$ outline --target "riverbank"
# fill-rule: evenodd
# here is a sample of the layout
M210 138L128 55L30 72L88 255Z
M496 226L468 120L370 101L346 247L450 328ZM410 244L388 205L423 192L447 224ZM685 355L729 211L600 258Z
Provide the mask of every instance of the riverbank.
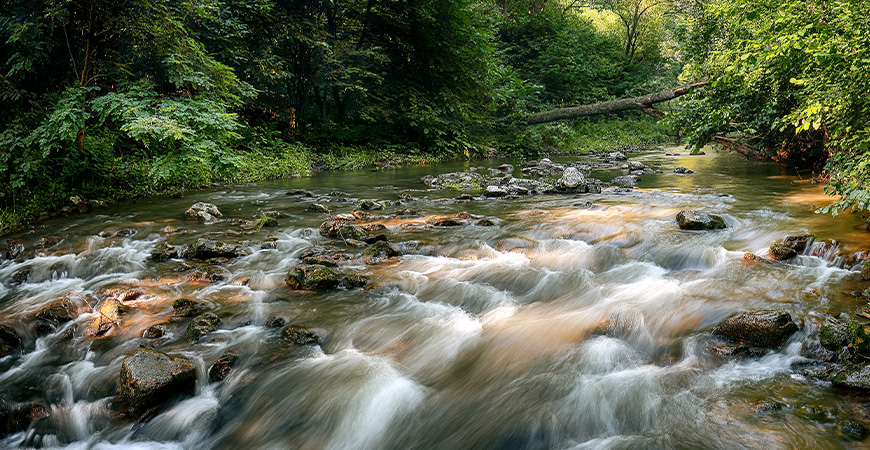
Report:
M48 183L12 201L13 206L0 210L0 236L24 229L36 221L100 208L119 201L162 195L181 196L187 191L217 186L252 183L285 178L308 176L314 172L368 169L387 169L410 165L431 164L453 160L467 160L514 156L532 157L562 155L576 155L661 144L672 139L663 125L648 117L630 116L619 120L597 119L554 124L523 131L523 135L505 138L516 143L503 149L484 146L459 149L438 149L422 150L412 144L374 145L359 145L288 143L271 139L248 142L247 149L227 149L220 158L205 158L180 154L169 157L151 158L134 153L89 167L90 179L79 186L71 186L58 182Z

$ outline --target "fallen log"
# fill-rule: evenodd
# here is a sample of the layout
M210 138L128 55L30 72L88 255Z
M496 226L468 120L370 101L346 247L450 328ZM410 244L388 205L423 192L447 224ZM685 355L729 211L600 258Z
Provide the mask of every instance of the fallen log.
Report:
M743 140L721 136L714 136L712 141L747 157L763 161L770 161L771 158L763 154L754 148L747 142Z
M529 125L540 124L562 120L598 115L630 110L640 110L659 118L663 118L663 113L653 107L654 104L665 102L689 93L694 89L707 85L707 79L702 81L659 92L632 98L616 100L580 106L556 109L527 115L518 120Z

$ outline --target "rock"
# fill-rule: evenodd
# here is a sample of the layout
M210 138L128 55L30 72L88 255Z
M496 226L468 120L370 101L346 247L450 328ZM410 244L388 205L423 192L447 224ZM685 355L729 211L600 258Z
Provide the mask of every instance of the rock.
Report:
M209 264L197 264L194 268L193 272L188 276L188 279L193 282L217 282L224 279L224 275L222 270Z
M692 174L696 172L684 167L676 167L673 172L677 174Z
M0 398L0 437L9 434L20 432L28 429L32 423L51 415L51 410L43 405L36 403L26 403L14 405L10 405Z
M752 253L744 253L744 255L742 260L744 264L748 264L771 263L768 260Z
M506 172L509 173L514 171L514 166L510 164L502 164L497 167L497 171L498 170L502 172Z
M113 237L122 238L130 237L135 236L138 232L138 230L134 229L120 229L113 234Z
M850 438L857 440L862 440L866 439L869 434L870 436L870 429L863 425L855 422L848 421L841 424L840 429L844 435Z
M605 155L605 159L615 161L623 161L627 159L627 157L621 152L616 151L618 152L612 152Z
M86 332L86 336L93 337L99 337L108 334L116 325L120 323L121 317L124 311L124 307L118 299L110 299L101 303L97 309L99 314L89 326Z
M752 357L756 358L764 356L769 351L755 347L751 347L744 344L718 344L712 346L711 349L712 353L722 358L729 359L742 359Z
M140 348L123 359L120 376L120 397L135 410L142 411L166 401L170 397L181 394L193 394L196 382L196 370L192 360L183 356L171 356L152 349Z
M855 321L850 321L846 326L846 336L849 343L856 353L865 357L870 357L870 325L865 324Z
M18 285L26 283L33 270L32 268L28 266L20 269L13 273L11 277L11 283L14 285Z
M402 252L398 247L388 242L381 241L376 243L364 251L362 255L378 258L387 258L401 256Z
M316 255L312 256L302 257L302 263L308 265L320 265L328 267L337 267L337 263L333 259L328 256L324 255Z
M738 342L757 347L775 349L780 347L788 337L798 330L798 326L792 321L790 314L777 311L750 311L733 318L729 319L715 327L712 332L716 335L722 336L732 341Z
M202 223L207 224L215 223L219 221L219 218L223 216L216 205L203 202L198 202L190 207L185 213L185 217L191 220L196 220Z
M284 328L282 332L283 337L293 343L301 345L312 344L316 344L321 341L321 337L311 330L305 327L298 325L291 325Z
M0 358L5 357L15 352L15 351L21 343L20 338L15 330L11 327L7 325L0 325Z
M172 259L179 258L180 254L180 248L176 246L171 245L165 242L163 242L155 245L151 252L150 258L155 261L162 261Z
M769 253L772 258L778 260L785 260L793 258L797 256L797 252L792 248L779 243L775 243L770 246Z
M619 176L614 178L611 182L611 184L627 187L632 187L637 185L640 180L640 176L636 175L625 175L623 176Z
M359 205L360 209L367 211L370 210L384 210L384 204L380 202L375 202L377 201L367 199L360 202Z
M289 271L285 277L285 283L293 289L302 290L318 290L331 289L337 287L340 281L339 274L326 266L314 264L310 265L303 264L295 267Z
M329 208L322 204L318 203L314 203L309 205L306 209L307 212L324 213L328 214L331 212Z
M726 228L726 224L724 220L721 216L709 214L700 211L692 210L686 210L678 213L676 217L680 229L687 230L698 230L719 229Z
M62 323L70 321L74 319L78 316L78 308L65 298L60 300L49 303L42 307L36 316L39 319L58 323Z
M267 328L277 328L282 327L286 324L286 320L285 319L281 317L280 317L275 316L268 318L265 324Z
M627 165L628 165L628 170L632 171L641 170L641 171L645 169L646 167L644 164L638 161L629 161Z
M77 208L80 213L85 213L89 210L89 205L87 200L80 196L71 196L69 199L70 203L71 203Z
M277 227L279 224L277 218L266 215L264 215L255 220L253 228L259 229L263 227Z
M292 195L306 197L315 197L315 194L313 192L302 189L295 189L287 192L286 195ZM343 194L341 195L347 195L345 194L341 193Z
M205 309L205 304L185 298L179 298L172 302L173 314L172 312L171 317L192 317L200 313Z
M789 235L784 239L782 244L793 249L797 252L802 252L806 247L810 240L816 236L812 234L805 234L803 235Z
M554 177L560 175L564 172L565 168L562 164L554 164L549 158L544 158L537 162L531 161L525 164L521 171L523 175L535 178Z
M228 353L223 355L211 365L208 371L209 381L212 382L217 382L225 379L238 359L238 355L232 353Z
M62 240L62 238L54 236L46 236L40 238L34 245L35 250L43 250L51 248L57 246Z
M22 256L25 250L25 245L22 243L10 239L6 241L6 245L3 256L7 259L12 260L16 260Z
M146 329L143 333L143 338L148 339L155 339L160 338L164 336L166 332L166 328L161 325L153 325Z
M870 258L869 258L864 262L860 275L861 279L866 281L870 279Z
M824 323L819 327L818 334L818 338L821 345L825 348L832 351L837 351L847 344L848 335L847 330L847 325L836 319L830 317L825 319Z
M496 224L490 219L482 219L477 222L476 223L477 226L481 226L488 227L493 226Z
M368 279L362 275L354 273L349 273L351 274L346 274L340 283L340 286L347 288L360 288L365 287L368 283Z
M221 258L219 257L233 258L247 255L247 251L242 247L212 240L207 238L199 238L194 242L184 247L182 252L185 257L189 259L197 259L204 260L212 258Z
M564 170L564 172L562 176L555 184L556 189L565 192L575 192L585 190L585 178L580 171L573 167L569 167Z
M824 374L823 378L828 380L835 386L848 389L852 389L864 391L870 391L870 365L856 364L835 364Z
M192 341L199 339L199 338L216 330L221 321L216 315L210 312L205 313L196 317L189 322L186 332L186 337Z
M463 191L473 191L482 189L484 185L485 177L480 174L471 172L455 172L453 173L441 174L437 176L427 175L422 178L423 183L431 187L440 189L445 188Z
M490 185L485 188L484 196L489 197L503 197L508 195L509 193L507 190L498 186Z

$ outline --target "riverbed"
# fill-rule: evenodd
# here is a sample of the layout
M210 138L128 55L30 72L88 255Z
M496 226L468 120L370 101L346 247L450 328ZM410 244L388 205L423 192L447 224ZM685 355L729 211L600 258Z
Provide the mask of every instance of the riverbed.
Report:
M47 412L25 429L0 438L0 447L98 448L419 449L725 449L854 448L865 444L843 429L846 424L870 425L867 395L842 391L801 374L802 348L824 316L853 311L862 301L851 293L864 288L851 255L867 248L863 217L848 213L835 218L812 213L827 202L821 187L789 169L710 150L697 157L675 148L631 156L662 173L645 173L635 189L604 189L601 193L458 199L460 191L428 189L421 176L497 166L506 161L477 161L373 171L322 173L310 177L190 192L182 198L151 198L50 221L10 238L25 244L25 255L0 265L0 320L20 333L22 344L14 354L0 359L0 397L12 404L38 404ZM130 413L116 397L123 357L143 346L192 358L198 371L194 394L174 398L143 415ZM724 358L710 350L719 342L710 332L715 325L745 310L788 311L800 328L781 348L748 358ZM363 250L318 233L320 224L334 215L351 213L365 198L389 204L383 210L368 211L403 255L374 261L359 257ZM311 248L334 248L347 256L338 267L367 277L368 285L316 291L292 290L284 277ZM191 278L192 268L180 259L154 261L150 254L160 244L183 245L204 236L243 247L247 256L210 261L214 278ZM114 290L136 293L119 323L103 336L87 336L84 330L99 316L88 309ZM217 330L193 341L184 337L188 319L173 318L173 300L191 298L222 319ZM814 233L816 244L786 264L745 264L745 252L766 257L768 247L788 235ZM215 204L226 218L250 220L267 211L281 211L277 226L246 227L243 220L204 224L185 219L184 211L197 201ZM33 329L34 317L43 305L65 296L83 308L80 316L39 333ZM708 231L680 231L674 216L689 208L723 216L728 228ZM314 330L320 342L304 345L289 342L273 324L276 318ZM208 367L228 351L239 357L223 381L209 381ZM458 226L434 226L424 218L462 213ZM625 172L616 167L591 174L605 182ZM167 331L163 337L147 340L142 333L157 324ZM312 203L323 203L331 213L308 212ZM42 237L53 238L47 248L35 249ZM690 168L694 174L674 174L674 167ZM389 215L405 209L417 214Z

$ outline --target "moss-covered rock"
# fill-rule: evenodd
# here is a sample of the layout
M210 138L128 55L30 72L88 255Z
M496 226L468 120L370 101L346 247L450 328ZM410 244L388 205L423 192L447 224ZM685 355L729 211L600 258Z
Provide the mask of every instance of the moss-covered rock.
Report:
M185 298L181 298L172 302L173 313L170 315L173 317L193 317L200 313L205 309L205 305L203 303Z
M301 345L314 344L321 342L321 337L311 330L303 326L297 325L290 325L281 330L283 337L293 343Z
M189 322L186 332L186 337L191 341L199 339L199 338L216 330L221 321L216 315L210 312L207 312L196 317Z
M328 267L337 267L337 263L330 257L326 255L313 255L311 256L307 256L302 259L303 264L310 265L320 265Z
M785 260L793 258L797 256L797 252L792 248L779 243L775 243L770 246L769 251L770 256L774 259L779 260Z
M301 264L290 270L285 277L285 282L289 287L299 290L322 290L335 288L340 284L340 275L335 271L328 267L317 264Z
M726 228L726 224L724 220L721 216L709 214L704 212L693 210L686 210L678 213L676 219L680 229L687 230L698 230L721 229Z
M870 280L870 258L869 258L864 262L861 273L861 278L864 280Z
M243 248L239 246L213 240L206 238L201 238L183 248L182 252L185 257L191 259L207 260L213 258L233 258L247 255L247 251Z
M790 336L799 329L793 321L789 313L777 311L750 311L729 319L713 328L713 333L733 341L742 343L752 346L766 348L779 348L786 340Z
M837 351L847 343L847 325L833 318L828 318L821 325L818 332L819 343L825 348L832 351Z
M870 325L865 324L855 321L850 321L847 325L846 330L847 340L856 353L866 357L870 357Z
M368 284L368 280L365 276L355 273L349 273L351 274L346 274L340 283L341 286L348 288L357 288L364 287Z
M363 253L365 256L378 257L394 257L401 256L402 253L400 249L395 245L385 241L379 241L374 243L371 247L367 248Z
M120 376L120 397L131 406L134 410L141 411L161 403L175 395L184 394L193 394L196 381L196 370L192 360L183 356L173 356L151 349L140 348L129 355L123 360Z

